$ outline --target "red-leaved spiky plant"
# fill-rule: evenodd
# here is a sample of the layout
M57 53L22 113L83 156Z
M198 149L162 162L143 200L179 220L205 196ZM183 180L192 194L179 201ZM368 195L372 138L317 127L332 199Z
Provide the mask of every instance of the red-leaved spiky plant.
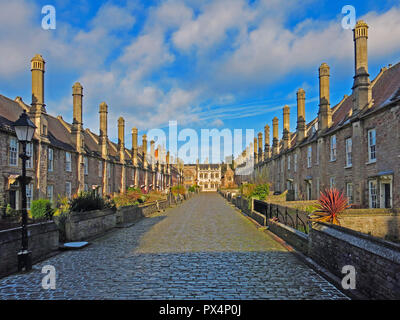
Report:
M348 203L348 199L345 195L335 188L330 189L326 189L324 192L320 192L320 198L318 199L317 206L318 210L314 211L310 218L312 222L313 221L326 222L332 223L338 225L340 224L338 215L351 206Z

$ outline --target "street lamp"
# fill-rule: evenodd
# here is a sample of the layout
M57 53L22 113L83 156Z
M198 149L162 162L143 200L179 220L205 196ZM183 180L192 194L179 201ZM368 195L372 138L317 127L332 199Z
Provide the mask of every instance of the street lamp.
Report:
M26 176L26 161L31 157L26 154L26 144L32 140L36 127L30 119L24 110L17 121L16 120L13 124L17 137L19 141L22 145L22 152L19 156L22 160L22 178L21 175L18 179L21 185L22 201L22 221L21 225L22 239L21 248L17 255L18 257L18 271L25 269L26 272L32 269L31 253L28 249L27 219L27 211L26 207L27 203L26 194L26 186L30 180Z

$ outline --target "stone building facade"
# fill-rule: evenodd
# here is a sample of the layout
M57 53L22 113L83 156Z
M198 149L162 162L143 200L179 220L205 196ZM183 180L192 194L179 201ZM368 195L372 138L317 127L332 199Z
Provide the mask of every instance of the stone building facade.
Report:
M21 172L21 161L18 155L21 150L13 128L12 123L18 119L21 113L25 110L36 126L33 142L27 146L27 152L31 157L27 165L27 175L32 178L27 190L28 209L32 200L40 198L48 198L53 201L57 201L58 195L70 197L80 191L95 190L103 195L124 192L129 186L140 187L146 190L155 189L163 190L182 180L182 171L169 161L169 153L162 152L157 154L153 150L148 154L147 137L143 134L142 146L138 145L138 128L132 128L132 146L129 150L125 145L125 121L121 116L118 120L118 144L108 140L108 106L104 101L99 105L100 133L96 134L87 129L83 129L83 89L80 83L75 83L72 88L73 120L72 124L65 122L61 116L55 117L47 113L44 97L44 84L45 62L41 55L36 55L31 61L32 83L32 102L30 106L24 103L19 96L14 101L0 94L0 195L2 204L9 204L16 209L20 209L20 201L21 197L18 184L16 179Z
M185 164L184 169L185 185L187 188L193 185L197 185L200 186L200 191L205 192L216 192L221 185L222 173L222 164Z
M358 21L354 29L355 65L354 83L351 96L346 96L332 108L329 95L329 87L330 67L324 62L319 68L319 87L320 91L318 116L309 123L305 123L305 90L299 89L297 93L297 132L290 132L289 119L290 109L287 105L283 109L283 132L280 140L278 130L279 119L275 117L272 122L273 130L272 145L269 136L269 126L265 125L264 146L261 132L254 144L254 153L251 158L255 161L253 176L266 171L273 190L282 192L288 189L295 199L318 199L320 191L334 186L345 193L354 207L385 208L400 208L400 63L393 66L384 67L373 81L369 80L367 47L368 27L364 21Z

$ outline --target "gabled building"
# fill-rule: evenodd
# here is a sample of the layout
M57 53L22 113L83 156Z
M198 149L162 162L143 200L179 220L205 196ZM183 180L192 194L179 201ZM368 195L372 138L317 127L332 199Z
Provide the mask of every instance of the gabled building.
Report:
M265 127L263 149L262 134L258 136L258 147L254 151L255 167L254 175L267 167L268 177L274 191L289 190L294 199L318 199L320 191L326 188L335 187L343 191L355 207L384 208L400 208L400 64L382 68L374 80L370 81L368 70L367 42L368 36L368 25L360 20L354 28L355 67L354 80L351 96L346 96L338 103L332 106L329 95L329 87L330 67L324 62L319 68L319 112L315 119L306 124L305 119L305 103L306 95L303 89L297 91L297 132L290 132L289 119L290 109L287 105L283 109L283 137L279 139L278 127L279 121L277 117L272 120L273 134L272 145L269 136L269 125Z
M9 204L12 208L20 209L20 189L16 179L21 172L21 161L19 157L20 147L13 128L12 123L18 119L24 109L37 127L32 144L27 145L27 152L31 157L27 164L27 175L32 179L27 188L28 209L33 199L48 198L53 201L57 200L58 195L70 197L80 191L95 190L103 195L122 192L131 186L144 188L146 190L154 189L163 190L183 179L176 167L169 162L169 152L162 156L152 157L147 155L147 136L143 135L142 145L138 147L138 128L132 128L132 145L130 149L125 146L125 121L121 116L117 122L118 138L118 143L111 142L108 137L108 105L103 101L99 106L100 132L96 134L84 128L83 87L79 82L75 83L72 88L73 123L68 123L60 116L56 117L49 114L44 98L44 84L45 62L41 55L36 55L31 61L32 83L32 104L26 105L19 96L14 101L0 94L0 200L3 205Z

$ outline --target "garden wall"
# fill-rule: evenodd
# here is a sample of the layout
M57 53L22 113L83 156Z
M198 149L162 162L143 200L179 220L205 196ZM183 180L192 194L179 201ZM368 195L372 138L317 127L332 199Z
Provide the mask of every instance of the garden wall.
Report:
M59 245L59 232L57 227L54 222L50 221L51 222L46 222L28 225L28 239L29 249L32 253L32 263L39 261L58 249ZM17 271L17 253L20 249L21 245L21 227L0 231L0 277L13 273Z
M318 271L325 274L340 287L340 281L346 275L341 272L343 267L347 265L354 266L356 273L356 290L343 290L344 292L358 297L361 295L369 299L400 299L400 245L340 226L321 223L313 223L309 230L308 235L282 223L267 219L268 230L280 237L297 250L310 258L317 264L334 275L338 279L333 279L322 269L317 267ZM374 215L362 214L357 216L357 211L345 214L341 221L343 225L350 225L354 228L358 227L363 230L372 230L376 234L390 230L398 230L392 226L399 222L397 213L381 212L375 212ZM229 200L245 213L251 217L248 212L247 206L243 207L245 201L239 197ZM289 209L281 205L273 204L272 208L279 211ZM290 214L294 213L289 210Z
M68 216L65 225L66 241L79 241L91 238L99 235L115 227L117 214L115 209L107 209L103 210L96 210L84 212L71 212Z
M334 225L329 225L321 223L315 223L310 231L309 238L309 255L314 261L328 270L341 279L345 276L341 273L343 266L349 265L354 266L356 273L356 290L371 299L400 299L400 245L366 235L349 229Z

